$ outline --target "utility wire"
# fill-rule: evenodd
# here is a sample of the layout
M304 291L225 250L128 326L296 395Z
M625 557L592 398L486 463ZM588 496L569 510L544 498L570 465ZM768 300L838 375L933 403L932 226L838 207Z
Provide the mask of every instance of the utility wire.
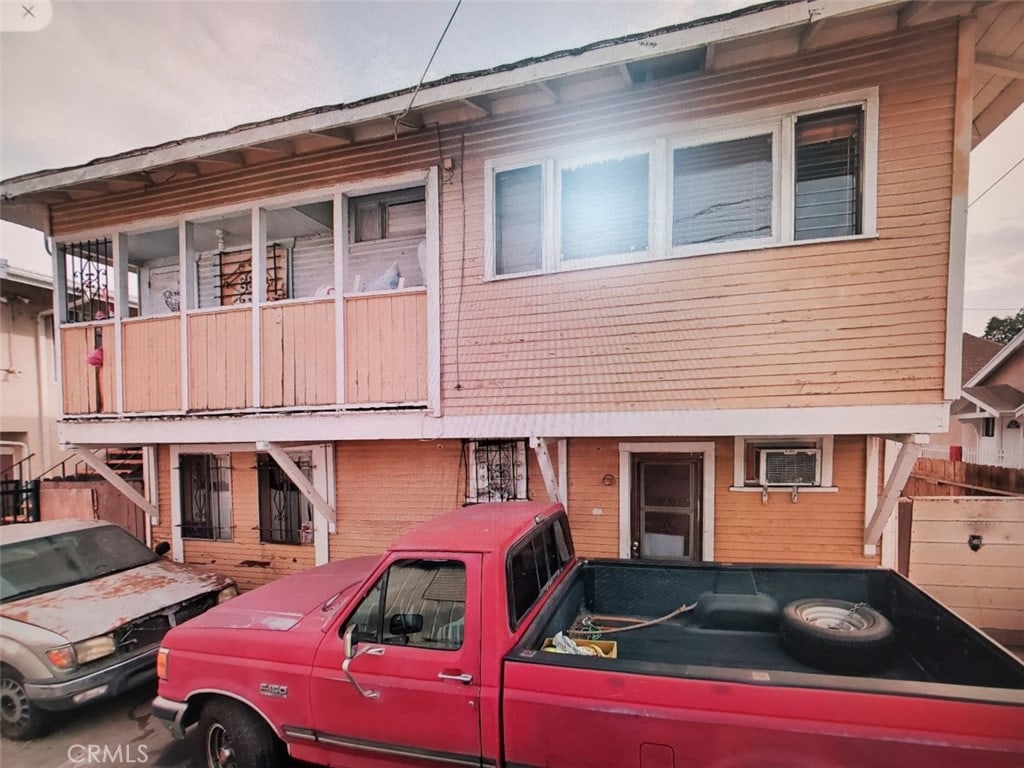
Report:
M972 201L968 204L968 209L976 203L988 193L993 188L1003 180L1007 176L1024 162L1024 157L1019 160L1004 173L994 182Z
M412 108L416 97L423 83L431 65L454 19L457 12L461 6L462 0L458 0L449 18L447 23L436 44L420 79L413 93L408 106L404 112L395 119L395 125L396 137L399 123L409 114Z

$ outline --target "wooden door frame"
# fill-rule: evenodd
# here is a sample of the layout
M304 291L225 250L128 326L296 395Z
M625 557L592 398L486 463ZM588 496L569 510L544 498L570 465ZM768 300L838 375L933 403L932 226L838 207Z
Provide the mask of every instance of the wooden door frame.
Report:
M703 479L701 494L703 501L701 535L702 545L701 562L714 561L715 479L715 442L651 442L619 443L619 557L630 558L633 485L633 454L669 454L674 453L701 454L703 462Z

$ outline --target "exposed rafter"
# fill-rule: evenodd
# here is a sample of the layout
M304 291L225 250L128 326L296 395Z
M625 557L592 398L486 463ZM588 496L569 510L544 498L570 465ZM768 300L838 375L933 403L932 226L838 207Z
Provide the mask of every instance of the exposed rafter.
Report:
M935 4L933 0L923 0L925 1L914 2L909 4L898 13L898 27L903 28L912 25L923 17L926 11Z
M561 101L561 97L559 93L551 83L550 81L539 81L533 84L538 89L550 97L553 103L558 103Z
M287 140L282 139L269 141L246 147L245 151L255 152L280 156L290 156L295 154L295 147L293 143Z
M488 101L481 97L471 97L462 99L462 103L469 107L479 117L489 117L491 114L491 106Z
M620 64L617 68L624 83L627 88L633 87L634 83L627 66L624 64Z
M975 66L980 69L1016 79L1024 79L1024 61L1020 61L1009 58L978 53L975 58Z
M162 167L157 170L169 173L173 175L192 175L197 176L201 174L197 163L193 162L177 162Z
M106 181L79 182L68 186L64 189L72 193L77 192L91 192L106 193L110 191L107 180Z
M823 20L811 23L807 25L801 30L799 40L799 49L801 52L806 50L812 46L816 40L820 39L821 33L827 22Z
M716 51L716 44L712 43L705 47L705 51L703 69L706 72L712 72L714 68L714 63Z
M354 140L353 132L350 128L342 127L333 127L319 130L311 133L314 135L327 137L346 144L351 144Z
M220 154L205 156L201 158L202 162L233 168L242 167L246 164L244 157L241 152L225 152Z

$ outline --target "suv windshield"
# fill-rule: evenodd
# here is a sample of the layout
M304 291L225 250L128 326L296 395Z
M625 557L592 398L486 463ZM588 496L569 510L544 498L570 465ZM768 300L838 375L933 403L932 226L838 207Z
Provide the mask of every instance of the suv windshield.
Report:
M41 594L147 564L160 558L135 538L118 526L110 525L83 529L0 546L0 561L4 565L0 574L0 602Z

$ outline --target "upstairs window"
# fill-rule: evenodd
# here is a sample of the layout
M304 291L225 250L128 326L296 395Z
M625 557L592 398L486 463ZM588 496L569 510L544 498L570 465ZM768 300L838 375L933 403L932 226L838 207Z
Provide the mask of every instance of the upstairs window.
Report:
M625 158L602 161L561 170L561 259L572 260L644 252L648 249L649 215L649 156L645 154Z
M795 240L848 236L861 234L861 135L862 109L854 108L801 116L796 120L795 175Z
M771 238L773 195L772 133L735 140L676 149L673 154L672 241L673 246L726 241Z
M542 169L541 165L535 165L495 173L494 186L495 271L498 276L540 270L542 266L542 222L543 214Z

